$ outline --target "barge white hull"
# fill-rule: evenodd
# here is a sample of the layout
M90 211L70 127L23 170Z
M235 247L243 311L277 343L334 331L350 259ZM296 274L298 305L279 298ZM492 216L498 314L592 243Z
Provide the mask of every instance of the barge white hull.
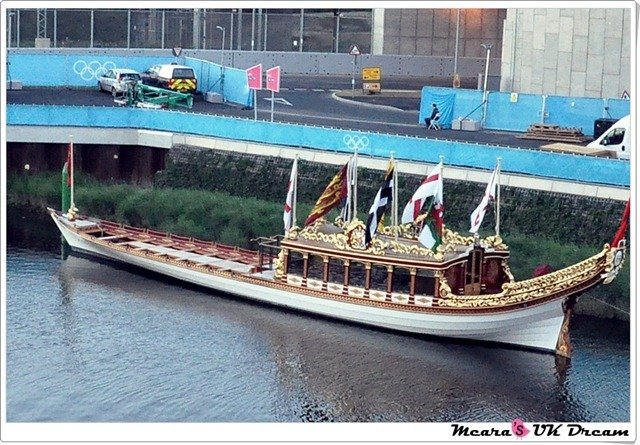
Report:
M564 317L561 298L519 309L492 312L456 314L392 309L309 295L296 292L292 286L273 286L276 282L265 274L231 274L224 276L204 272L169 263L150 256L138 255L94 242L67 225L65 218L52 212L52 217L64 237L73 250L114 260L218 291L271 304L353 322L405 332L444 337L502 343L549 351L555 351ZM247 275L253 279L246 280Z

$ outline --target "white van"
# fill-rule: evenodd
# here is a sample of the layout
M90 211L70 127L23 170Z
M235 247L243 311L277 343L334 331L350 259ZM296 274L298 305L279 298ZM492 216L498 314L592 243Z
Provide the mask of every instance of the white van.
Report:
M611 127L595 140L587 145L588 148L599 149L607 149L615 152L618 159L630 159L631 144L630 133L630 115L628 115L615 122Z
M186 93L195 93L197 89L197 79L193 68L186 66L173 64L156 65L142 73L142 79L144 84Z

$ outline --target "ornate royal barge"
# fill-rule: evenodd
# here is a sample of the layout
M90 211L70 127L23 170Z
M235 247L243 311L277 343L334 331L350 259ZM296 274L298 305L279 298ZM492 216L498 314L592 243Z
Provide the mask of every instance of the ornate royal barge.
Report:
M308 218L303 228L295 226L295 212L287 227L287 214L292 209L285 206L285 234L261 239L256 250L244 249L78 215L72 200L69 213L49 209L50 215L72 250L121 262L222 292L271 304L372 326L419 334L510 344L570 356L569 323L573 309L579 295L597 285L611 283L622 266L626 245L625 238L629 206L612 244L604 244L601 251L579 263L522 281L515 280L508 266L509 250L499 235L480 238L477 233L465 237L442 226L439 245L426 248L420 230L429 214L425 212L409 223L381 226L371 219L381 201L377 200L366 223L352 217L329 222L322 217Z

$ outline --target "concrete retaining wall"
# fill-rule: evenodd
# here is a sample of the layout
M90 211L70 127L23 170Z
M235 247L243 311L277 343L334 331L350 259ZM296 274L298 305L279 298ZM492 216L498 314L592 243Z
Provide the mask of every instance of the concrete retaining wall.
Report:
M231 140L180 133L130 129L122 129L115 131L108 129L96 128L29 126L7 126L7 142L57 143L62 144L69 142L69 135L73 135L74 141L79 144L103 144L147 146L167 149L176 146L191 146L236 153L244 153L259 156L275 156L292 160L297 154L302 159L323 164L342 165L347 161L349 154L319 152L315 150ZM566 181L504 173L501 176L501 185L528 189L625 201L630 197L628 188L576 183ZM445 178L486 184L492 172L475 169L446 166L443 173ZM433 164L403 161L399 167L403 173L425 176L433 168ZM384 171L387 167L388 160L365 157L359 157L359 163L362 167Z

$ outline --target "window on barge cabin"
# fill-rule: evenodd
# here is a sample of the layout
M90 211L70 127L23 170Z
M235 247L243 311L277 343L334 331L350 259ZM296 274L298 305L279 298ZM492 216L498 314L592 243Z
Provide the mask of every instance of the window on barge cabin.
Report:
M330 258L329 263L329 273L328 282L335 283L342 285L344 278L344 266L342 261L334 258Z
M323 281L324 277L324 266L323 257L316 255L309 255L309 259L308 270L307 278L320 281Z
M379 265L372 265L371 272L371 278L370 289L373 290L386 292L387 288L387 270L385 266Z
M411 278L410 272L407 268L395 267L393 274L393 292L400 293L409 294L410 290L410 286Z
M303 255L299 252L293 251L289 251L289 254L287 274L298 276L302 277L303 271Z
M356 287L364 288L365 286L366 270L364 264L357 262L351 262L350 269L350 285Z
M429 276L428 272L419 270L416 279L415 295L434 296L435 292L435 279L433 276Z

